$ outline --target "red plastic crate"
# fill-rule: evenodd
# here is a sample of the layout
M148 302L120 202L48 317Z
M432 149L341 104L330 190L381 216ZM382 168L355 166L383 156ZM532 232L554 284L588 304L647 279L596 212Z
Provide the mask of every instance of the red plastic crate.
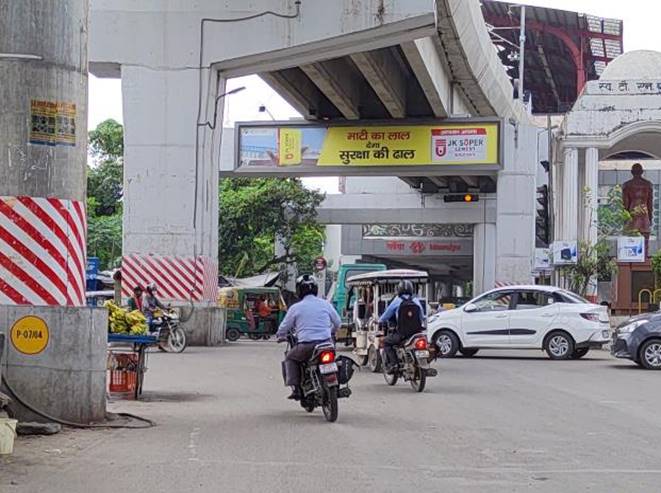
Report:
M138 355L129 353L114 353L110 352L108 360L108 392L113 393L129 394L133 395L137 386L137 371Z

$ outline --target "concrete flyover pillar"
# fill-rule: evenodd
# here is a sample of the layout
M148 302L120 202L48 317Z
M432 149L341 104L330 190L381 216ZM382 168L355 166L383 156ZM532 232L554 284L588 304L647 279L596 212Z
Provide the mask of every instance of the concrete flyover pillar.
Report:
M198 69L171 70L167 68L121 66L122 88L125 115L124 198L122 280L122 290L125 297L129 296L134 286L156 283L161 299L188 310L189 302L195 304L192 316L184 325L190 345L214 345L223 339L219 310L216 306L218 277L218 174L216 146L211 144L219 139L222 125L222 100L218 104L217 120L213 123L213 106L200 117L200 129L196 130L199 73ZM203 124L208 121L214 130Z
M566 148L564 152L563 187L562 188L562 226L560 229L561 236L560 240L567 241L574 241L578 239L578 208L579 204L578 187L578 149L574 148Z
M598 181L599 159L598 149L594 148L587 148L585 151L585 160L584 181L585 187L589 190L590 200L585 202L584 207L584 229L582 233L582 237L591 244L597 243L598 207L598 191L599 185Z
M81 423L103 420L105 416L105 364L107 320L105 311L82 308L85 302L86 226L85 200L86 190L85 168L87 158L88 0L20 0L0 3L0 161L0 329L7 337L5 366L1 376L19 399L29 406L56 418ZM12 410L20 420L42 420L20 405Z
M85 171L87 144L87 53L88 7L86 0L64 0L56 2L46 2L39 0L0 2L0 166L0 305L80 306L84 304L86 250Z
M474 251L473 272L473 294L476 296L494 287L496 280L496 225L492 223L482 223L474 225L473 247Z

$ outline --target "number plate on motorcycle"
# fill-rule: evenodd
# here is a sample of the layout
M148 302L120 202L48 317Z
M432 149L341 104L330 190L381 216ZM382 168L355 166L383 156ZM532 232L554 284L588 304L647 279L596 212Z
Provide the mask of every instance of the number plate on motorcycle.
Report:
M429 351L425 350L418 350L420 351L416 351L416 357L419 358L428 358L429 356Z
M337 364L335 363L328 363L330 364L325 364L319 365L319 369L321 374L326 374L333 373L338 371Z

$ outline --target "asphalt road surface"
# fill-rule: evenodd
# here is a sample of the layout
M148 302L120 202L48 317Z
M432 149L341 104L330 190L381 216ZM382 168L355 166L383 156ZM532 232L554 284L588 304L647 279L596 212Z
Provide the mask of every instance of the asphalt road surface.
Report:
M114 402L109 408L139 414L155 420L159 426L146 430L66 431L53 437L19 438L14 455L0 460L0 489L3 493L34 492L98 493L135 492L289 492L328 491L390 492L418 491L443 492L541 491L567 493L577 491L612 492L661 491L661 372L642 371L629 362L612 359L600 350L579 361L554 362L535 351L513 352L482 351L476 358L438 361L439 376L430 380L426 392L416 395L406 383L387 388L382 377L364 370L353 377L353 397L340 401L340 417L336 424L325 423L320 409L309 415L287 399L280 375L281 348L274 343L245 341L220 348L188 348L184 354L150 354L144 402Z

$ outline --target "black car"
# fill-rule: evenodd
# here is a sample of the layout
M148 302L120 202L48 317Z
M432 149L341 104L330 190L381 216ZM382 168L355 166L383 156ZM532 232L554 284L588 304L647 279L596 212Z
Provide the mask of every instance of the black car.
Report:
M614 333L611 353L618 358L630 359L646 369L661 370L661 313L649 313L634 317L621 324Z

